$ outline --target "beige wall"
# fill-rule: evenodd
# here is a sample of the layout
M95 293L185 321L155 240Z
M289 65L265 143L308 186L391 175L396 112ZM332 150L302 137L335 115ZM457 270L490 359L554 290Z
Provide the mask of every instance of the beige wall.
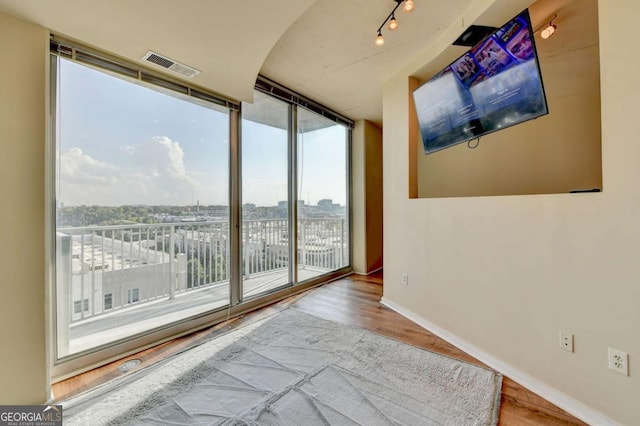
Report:
M370 122L366 122L365 133L366 146L365 153L366 185L366 218L367 224L366 228L367 254L367 273L383 267L383 179L382 148L383 144L382 137L382 130Z
M353 271L360 274L367 274L382 267L383 260L382 217L382 130L372 123L365 120L355 122L352 139L353 223Z
M45 71L48 48L48 31L0 14L0 54L5 64L0 70L0 135L2 147L0 174L0 196L2 200L1 216L3 243L0 247L0 283L2 290L0 300L0 395L0 404L29 404L42 403L48 399L45 347L45 313L44 254L45 242L44 219L45 87Z
M364 163L366 142L365 137L365 129L366 125L364 120L360 120L355 122L352 134L351 159L352 191L351 199L352 203L352 269L359 274L366 274L366 193L366 184Z
M542 0L531 6L532 19L546 15L549 4L555 4L558 15L555 21L560 30L548 40L537 39L537 48L550 114L481 138L479 146L472 151L465 143L425 156L421 141L417 142L418 183L419 197L428 197L564 193L574 189L602 188L601 169L600 92L597 18L597 0Z
M367 221L365 215L366 210L365 179L365 168L364 164L365 146L364 132L365 124L364 120L360 120L355 122L351 136L351 183L352 187L351 204L351 211L353 216L352 229L352 239L351 243L353 247L352 252L351 264L353 271L359 274L366 274L367 266L367 234L366 229Z
M637 72L640 63L633 34L640 6L635 0L599 1L602 126L602 159L604 192L595 194L408 199L408 130L409 76L427 61L428 54L384 84L384 189L385 299L447 331L521 373L623 424L636 424L640 418L640 311L639 258L640 166L640 145L637 139L636 117L640 82ZM608 346L630 353L630 377L625 377L607 369ZM575 354L562 351L559 346L560 329L575 333ZM517 13L522 2L493 0ZM409 286L401 285L401 273L409 273ZM474 21L475 16L467 16L466 22Z

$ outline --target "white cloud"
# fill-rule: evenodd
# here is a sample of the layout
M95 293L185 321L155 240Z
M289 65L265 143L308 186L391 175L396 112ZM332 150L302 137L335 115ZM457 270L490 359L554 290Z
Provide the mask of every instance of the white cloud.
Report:
M68 205L86 204L109 205L136 204L190 204L195 190L202 186L187 170L184 160L185 154L179 143L165 136L157 136L140 144L121 147L116 151L122 153L121 161L111 159L111 163L95 158L85 153L79 147L74 147L60 155L60 200Z
M97 160L82 152L80 148L75 147L60 155L60 173L64 180L68 182L79 183L85 182L88 184L104 184L117 183L118 179L118 173L117 168L105 162Z
M61 169L65 174L72 175L82 172L81 169L87 168L103 170L110 169L114 169L109 164L95 159L83 153L80 148L75 147L62 154L60 159Z
M193 186L195 183L193 178L187 174L184 159L184 152L179 143L165 136L157 136L129 150L130 154L135 162L148 174L156 178L162 179L164 184L171 186L174 184L184 184Z

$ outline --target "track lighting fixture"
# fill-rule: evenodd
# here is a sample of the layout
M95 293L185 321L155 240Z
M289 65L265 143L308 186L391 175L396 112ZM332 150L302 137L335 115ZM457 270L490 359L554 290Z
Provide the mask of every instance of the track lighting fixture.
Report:
M557 28L557 25L553 23L554 19L556 19L557 15L555 13L553 16L546 20L549 23L540 28L540 35L542 39L549 39L555 32Z
M399 6L404 3L403 10L406 14L412 12L415 8L415 4L413 0L393 0L396 4L391 12L383 22L380 26L377 31L377 36L375 42L376 46L380 46L384 45L384 38L382 34L382 29L388 21L389 22L388 29L392 31L398 28L399 25L395 16L395 13Z

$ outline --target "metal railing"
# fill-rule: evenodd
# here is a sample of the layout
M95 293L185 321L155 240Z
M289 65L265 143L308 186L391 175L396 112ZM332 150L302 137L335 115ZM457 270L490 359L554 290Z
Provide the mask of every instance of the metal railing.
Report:
M57 228L57 288L58 312L68 325L85 319L160 299L174 299L177 295L206 287L228 284L230 276L229 222L212 221L208 222L193 222ZM243 250L242 273L245 280L257 275L288 268L289 260L289 225L287 219L267 219L263 220L244 220L242 226L242 246ZM298 268L314 267L328 271L340 268L346 264L348 237L344 218L333 219L300 219L298 223Z

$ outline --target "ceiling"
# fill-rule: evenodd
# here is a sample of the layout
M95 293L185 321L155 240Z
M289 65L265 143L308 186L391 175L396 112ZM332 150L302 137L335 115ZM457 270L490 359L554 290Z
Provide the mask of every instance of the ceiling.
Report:
M393 32L383 29L386 42L381 48L374 44L377 29L396 4L394 0L246 0L240 1L184 0L0 0L0 12L10 14L47 28L52 32L136 62L150 49L202 71L190 82L236 100L252 101L254 84L258 72L354 120L365 119L382 124L382 83L415 59L416 55L444 34L449 36L454 25L459 26L461 16L471 7L487 7L493 3L511 4L506 0L415 0L416 10L407 15L398 10L399 28Z
M313 4L315 0L248 0L236 1L202 0L0 0L0 11L35 23L49 29L55 34L76 40L112 54L140 63L142 57L149 49L202 71L191 82L236 100L251 100L256 76L271 49L293 22L297 19Z
M399 28L392 32L383 28L385 45L381 47L374 45L377 29L396 4L393 0L318 0L288 29L269 54L260 72L275 81L279 81L352 119L366 119L378 123L382 123L382 84L406 65L416 54L457 20L471 2L470 0L450 0L446 1L416 0L416 9L408 15L398 10L397 19Z

